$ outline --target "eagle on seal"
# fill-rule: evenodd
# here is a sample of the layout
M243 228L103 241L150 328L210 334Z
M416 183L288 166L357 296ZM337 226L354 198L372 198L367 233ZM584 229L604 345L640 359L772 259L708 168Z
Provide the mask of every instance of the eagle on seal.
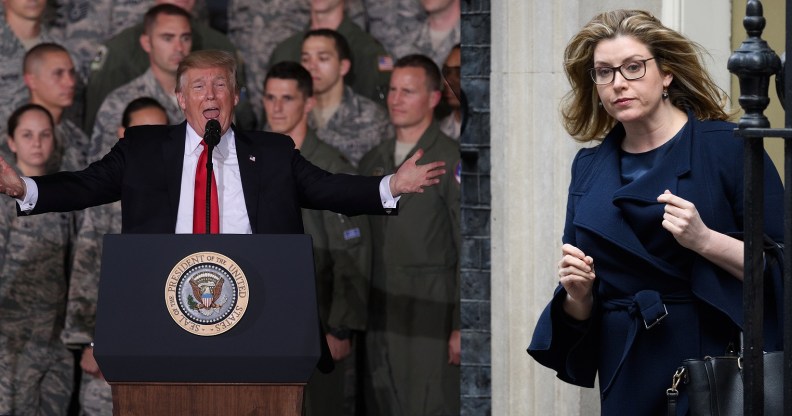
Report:
M224 281L221 277L214 286L206 286L202 289L195 281L191 280L189 281L195 298L201 302L198 305L198 309L219 308L215 303L221 294Z

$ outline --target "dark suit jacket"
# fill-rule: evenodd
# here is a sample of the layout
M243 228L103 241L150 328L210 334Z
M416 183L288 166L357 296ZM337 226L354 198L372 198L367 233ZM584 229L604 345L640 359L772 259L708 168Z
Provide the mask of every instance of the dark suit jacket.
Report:
M122 233L171 233L175 231L179 201L186 131L186 122L171 126L140 126L127 129L125 135L105 157L79 172L63 172L34 178L39 189L39 199L31 215L45 212L77 210L118 200L122 201ZM380 177L366 177L340 174L334 175L318 168L305 160L295 148L292 140L285 135L261 132L240 132L235 130L237 152L245 202L253 233L303 233L300 208L332 210L349 216L361 214L385 214L379 195Z
M631 183L622 186L620 174L620 144L624 134L623 126L617 124L600 146L580 150L573 163L563 241L578 247L593 258L596 273L594 309L587 323L575 323L560 309L567 292L559 285L552 301L539 318L528 352L540 363L557 371L558 377L573 384L593 387L595 376L599 377L603 415L622 414L665 414L665 391L675 370L684 359L721 355L743 325L742 282L697 254L679 245L670 233L661 226L664 206L655 199L666 190L694 203L705 225L724 234L739 234L743 228L743 141L734 136L734 123L699 121L689 114L689 120L677 142L651 170ZM775 241L783 241L783 189L776 169L765 154L765 233ZM657 306L668 309L668 317L650 329L646 328L644 322ZM778 322L769 322L766 349L772 351L780 338ZM777 319L775 307L764 315L769 320ZM681 412L687 408L686 396L680 404ZM766 303L775 303L766 295Z

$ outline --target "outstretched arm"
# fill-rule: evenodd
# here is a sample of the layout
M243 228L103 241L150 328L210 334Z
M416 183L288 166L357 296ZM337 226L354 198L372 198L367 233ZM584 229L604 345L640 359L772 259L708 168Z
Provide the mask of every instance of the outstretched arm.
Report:
M23 199L26 193L26 189L23 181L12 167L0 156L0 193L2 193L15 198Z
M422 165L417 165L417 161L420 160L424 153L423 149L418 149L413 156L406 160L390 180L390 188L391 194L395 197L408 193L422 193L425 187L434 185L440 182L439 177L447 172L442 168L446 165L444 161L438 161L432 162Z

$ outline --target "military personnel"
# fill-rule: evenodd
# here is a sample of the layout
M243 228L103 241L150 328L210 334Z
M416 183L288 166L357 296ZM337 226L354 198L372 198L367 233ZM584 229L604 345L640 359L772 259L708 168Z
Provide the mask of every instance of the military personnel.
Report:
M424 160L443 160L450 169L442 176L438 185L419 194L404 196L399 203L399 215L387 218L370 217L374 243L372 285L366 342L368 389L373 391L373 400L367 401L367 414L388 415L446 415L459 414L460 374L459 370L460 338L459 326L460 186L458 172L460 156L458 143L440 132L438 125L433 120L433 111L440 99L440 72L428 56L410 55L397 61L391 80L388 102L389 117L395 128L395 137L384 142L370 152L360 161L361 174L391 173L406 159L422 149Z
M355 400L354 394L356 369L353 339L366 325L371 254L370 233L367 219L360 217L351 218L333 212L302 209L302 215L305 231L313 237L317 292L320 316L330 351L336 363L335 371L327 375L316 371L309 382L306 393L306 415L339 415L354 414ZM288 135L294 140L296 147L307 160L319 167L333 173L354 173L354 169L340 152L319 140L308 126L308 119L314 103L311 75L298 63L286 61L275 65L270 69L265 80L263 105L266 110L267 130Z
M241 52L246 64L248 92L255 114L263 114L261 103L264 78L269 67L269 59L277 45L289 37L305 29L309 22L310 11L309 0L228 0L228 36ZM366 27L365 15L362 0L348 0L345 5L346 14L350 19L361 27Z
M88 83L84 126L87 132L91 134L99 107L110 92L143 74L148 68L147 52L141 42L145 27L142 22L123 31L111 39L102 47L93 63ZM236 49L226 36L190 16L190 23L192 34L192 50L215 49L236 53ZM237 126L243 129L252 129L257 125L256 117L248 100L246 90L241 90L240 101L235 113ZM157 5L172 4L190 12L195 4L195 0L154 0ZM241 69L238 73L238 81L244 86L245 71Z
M41 105L49 111L55 122L55 151L49 161L49 172L61 170L76 170L84 168L88 163L88 156L89 138L74 122L64 117L64 112L73 104L77 82L77 77L74 65L68 52L64 47L53 43L41 43L30 49L25 56L23 67L24 81L30 93L30 102Z
M335 30L346 39L353 53L351 57L352 67L344 78L345 84L351 86L354 92L384 105L392 66L392 60L380 43L344 14L344 0L311 0L311 14L310 29L328 29ZM285 61L300 61L303 38L309 30L305 30L290 37L276 47L269 61L270 65Z
M110 386L104 379L93 355L93 349L90 344L94 338L95 318L100 266L103 238L104 234L116 234L121 232L121 206L118 202L90 208L85 211L73 245L74 256L72 262L71 275L66 312L65 325L60 339L72 349L82 349L80 363L82 370L81 384L79 392L80 414L84 416L97 416L112 415L112 398ZM117 132L117 137L123 138L125 129L132 126L145 125L169 124L165 108L151 97L140 97L130 102L124 110Z
M169 120L174 123L179 123L185 119L175 97L176 71L181 60L189 53L192 41L189 14L182 8L169 4L161 4L150 9L145 16L145 32L140 38L140 43L148 55L149 69L142 75L112 92L104 101L99 109L91 137L91 144L89 155L91 161L99 159L110 150L117 140L116 133L116 120L120 119L123 110L133 99L144 96L152 97L162 104L167 110Z
M331 29L319 29L310 31L305 35L302 46L301 64L311 73L314 83L314 91L317 103L309 119L309 127L315 129L318 137L340 151L356 166L361 157L369 150L391 135L393 131L384 109L373 101L355 93L352 88L344 84L344 77L351 67L349 46L343 37Z
M391 27L390 31L399 31L400 35L395 37L395 42L386 46L390 52L398 58L410 54L421 54L431 57L438 67L442 65L454 45L460 43L461 37L461 15L460 0L419 0L427 18L416 27L415 20L407 20L399 16L394 20L401 21Z
M0 368L0 415L66 415L72 392L73 378L73 357L58 337L63 327L63 311L66 299L67 275L66 269L72 214L54 213L35 218L17 217L15 200L4 200L0 212L0 262ZM54 150L54 122L46 109L35 104L25 104L12 113L8 121L8 144L14 154L18 173L25 176L46 174L47 160Z

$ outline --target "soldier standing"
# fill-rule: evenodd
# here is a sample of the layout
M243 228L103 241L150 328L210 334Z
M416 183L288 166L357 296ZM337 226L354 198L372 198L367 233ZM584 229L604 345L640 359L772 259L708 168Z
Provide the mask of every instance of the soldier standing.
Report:
M302 215L305 232L313 237L316 282L320 317L330 351L336 364L334 371L328 375L315 371L306 388L306 415L343 415L354 414L355 405L356 369L354 340L366 327L371 257L371 245L368 221L362 217L348 217L337 213L303 209ZM299 63L286 61L275 65L268 72L265 82L263 104L266 110L268 131L290 135L303 156L314 165L333 173L354 173L354 169L340 152L319 140L314 132L308 128L308 119L314 103L311 75Z
M263 114L262 102L264 78L270 65L269 59L278 44L294 34L304 30L309 23L310 16L309 0L228 0L228 35L234 45L238 47L245 60L248 71L247 81L249 98L255 114ZM345 5L346 14L359 26L365 27L365 17L362 0L349 0Z
M89 138L73 121L64 117L64 112L73 105L77 80L77 76L74 65L68 52L64 47L53 43L42 43L30 49L25 56L23 68L25 84L30 92L30 102L41 105L49 111L55 122L55 151L49 162L49 172L61 170L77 170L86 167L88 163Z
M82 370L81 384L79 392L80 414L84 416L112 416L112 399L111 388L104 378L95 360L91 343L94 338L95 319L103 238L104 234L116 234L121 232L121 202L115 202L84 210L82 219L73 245L74 257L72 262L71 275L66 311L65 326L61 336L62 341L71 349L81 349L80 365ZM126 128L139 125L169 124L165 108L151 97L142 97L134 100L126 107L121 118L121 124L117 130L117 137L123 138Z
M391 121L397 134L371 151L360 161L361 174L391 173L418 149L423 149L425 159L445 161L446 165L458 167L442 176L438 185L422 193L406 196L399 202L399 215L388 218L370 217L374 243L372 285L369 313L369 326L366 333L367 379L367 414L388 415L446 415L459 414L460 374L460 341L459 320L460 186L458 173L460 156L458 143L440 132L438 125L433 120L433 111L440 99L440 74L436 65L426 56L410 55L397 61L391 79L388 106Z
M115 89L142 75L149 68L147 52L140 38L146 34L145 21L130 27L112 38L101 48L92 65L87 91L84 129L90 134L95 123L97 112L106 97ZM181 8L188 13L192 36L192 43L185 53L195 50L214 49L227 51L236 54L237 50L226 36L190 15L195 5L195 0L154 0L155 5L171 4ZM240 103L235 111L236 125L243 129L254 128L256 124L256 117L247 99L246 89L240 92ZM244 86L245 72L241 63L241 59L238 55L238 81Z
M117 122L121 117L124 108L135 98L146 96L154 98L167 109L168 119L173 123L179 123L184 120L184 116L176 101L175 91L176 81L176 71L181 60L189 53L192 44L190 21L190 15L182 8L169 4L161 4L150 9L145 16L145 31L139 41L148 55L149 69L142 75L125 85L113 91L104 101L99 109L91 138L91 149L88 156L91 161L97 160L106 154L117 141L116 132Z
M328 29L335 30L346 39L350 48L354 52L351 58L351 68L344 78L346 84L352 87L353 91L380 104L384 105L392 66L392 60L381 43L367 33L346 15L344 10L345 0L330 1L311 0L311 20L308 29L294 35L285 40L276 47L269 61L270 65L276 64L283 61L300 61L302 41L309 29Z
M63 311L66 299L68 247L73 215L66 213L51 213L36 218L16 217L16 201L4 199L0 217L0 247L4 248L0 255L0 359L0 415L66 415L72 392L73 378L73 356L59 339L63 324ZM8 145L15 156L17 172L23 175L42 175L46 173L48 159L54 150L54 121L45 108L35 104L26 104L13 112L8 121Z
M311 74L314 81L314 91L317 103L309 119L309 127L316 130L317 137L342 152L355 167L361 157L385 138L391 136L393 131L384 109L373 101L354 92L351 87L344 84L344 76L349 72L351 65L351 53L347 42L339 33L329 29L317 29L309 32L305 35L302 45L302 64Z

